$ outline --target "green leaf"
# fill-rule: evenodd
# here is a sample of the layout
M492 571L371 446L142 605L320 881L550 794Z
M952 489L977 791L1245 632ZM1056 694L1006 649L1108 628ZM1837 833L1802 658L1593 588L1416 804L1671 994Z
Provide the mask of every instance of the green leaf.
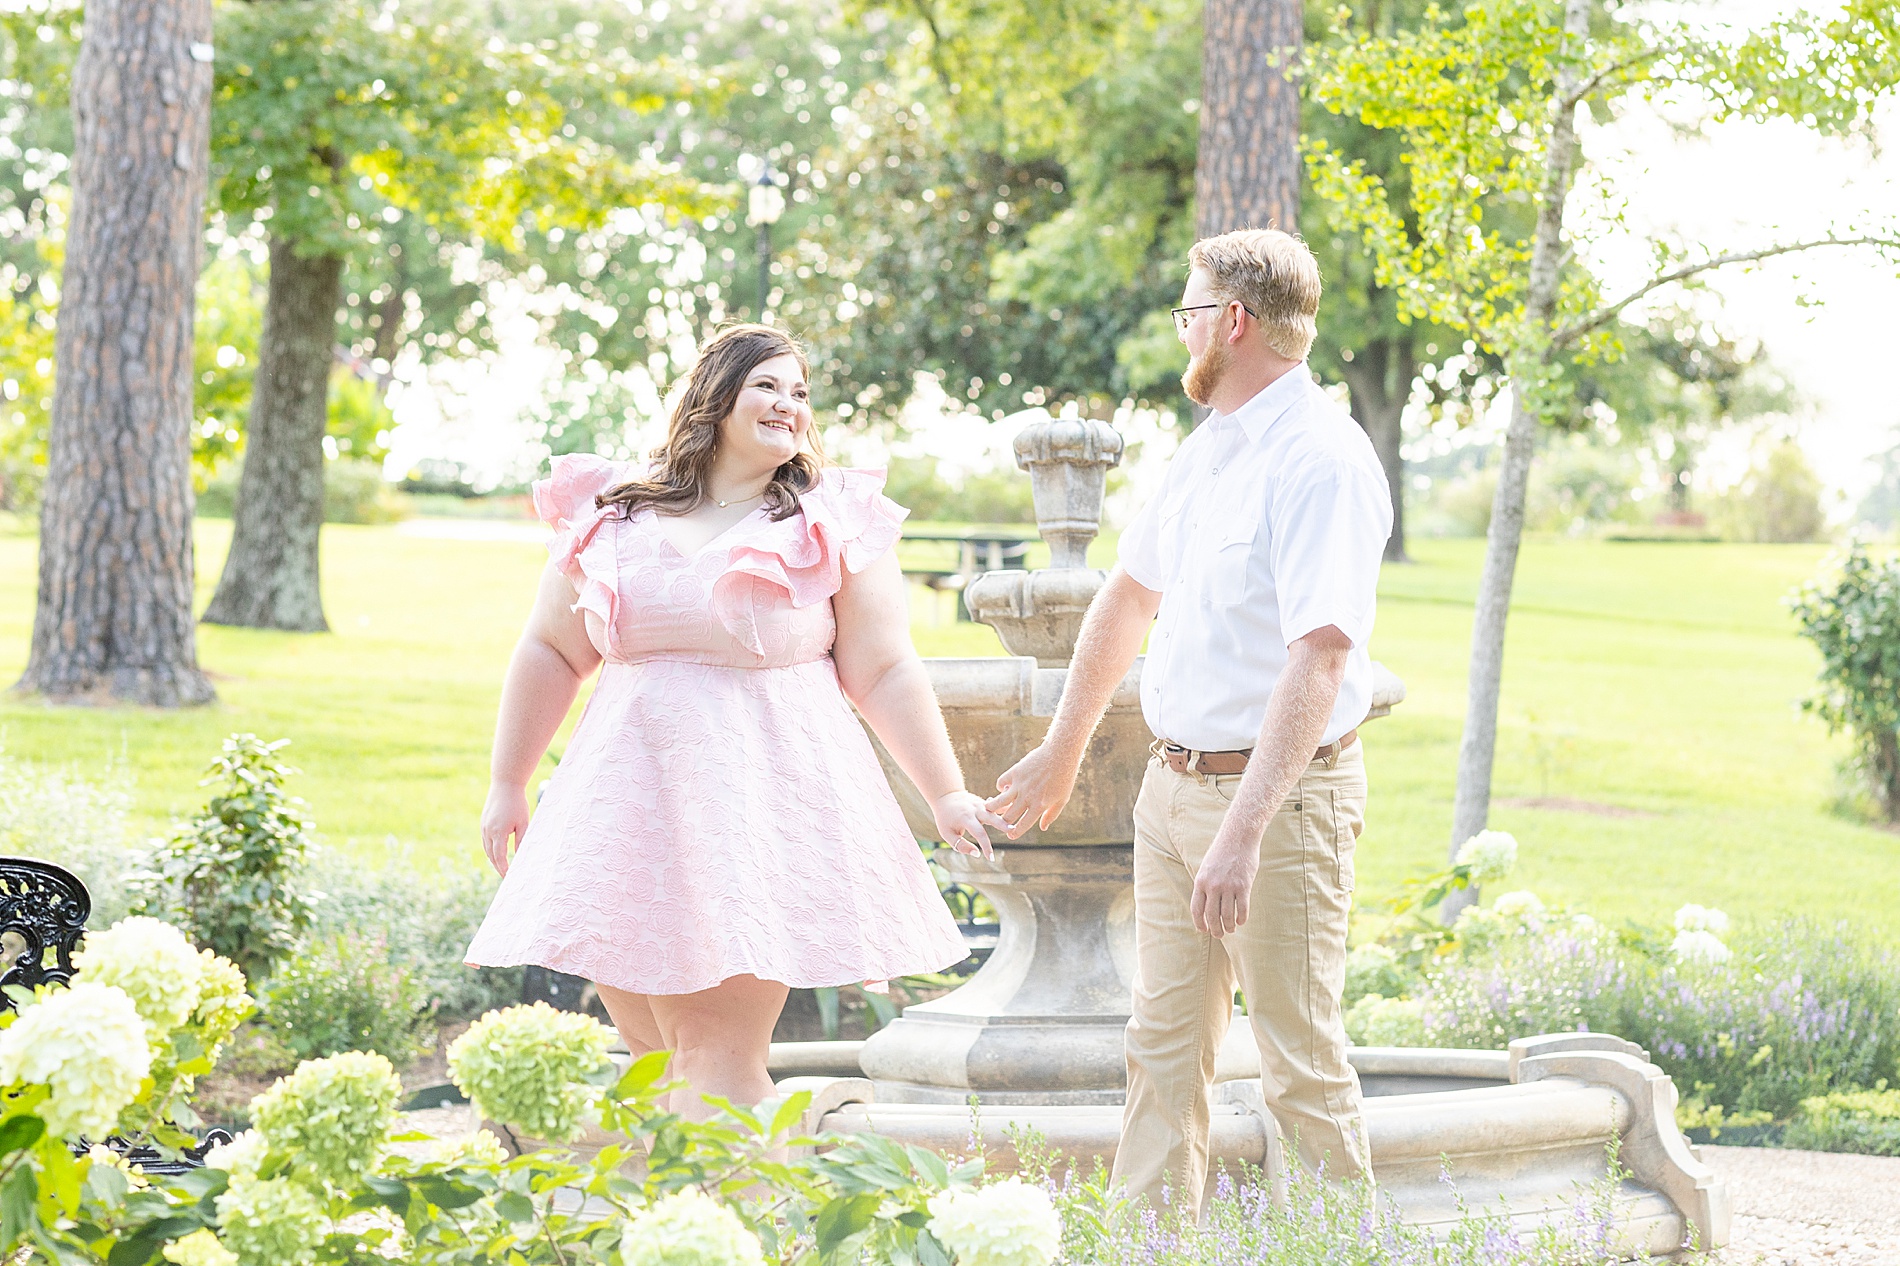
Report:
M786 1099L778 1108L771 1122L769 1133L775 1137L790 1130L801 1122L812 1101L812 1094L808 1091L799 1091Z
M515 1192L507 1192L496 1198L495 1209L499 1215L511 1222L520 1223L532 1221L535 1216L534 1206L528 1197Z
M358 1199L367 1199L372 1204L379 1204L390 1209L399 1215L404 1215L409 1207L412 1193L409 1185L400 1180L370 1175L362 1179L366 1192Z
M416 1188L433 1204L439 1208L449 1210L464 1208L481 1200L485 1194L480 1188L435 1176L426 1176L416 1180Z
M829 1256L847 1239L869 1225L883 1199L879 1193L870 1193L849 1197L838 1197L827 1202L819 1211L814 1227L815 1245L821 1256Z
M945 1248L928 1229L919 1232L916 1245L917 1253L921 1266L952 1266L952 1258Z
M37 1226L38 1184L35 1172L30 1166L22 1165L13 1170L0 1185L0 1250L9 1252L22 1244L29 1233Z
M0 1122L0 1153L11 1153L33 1145L46 1133L44 1123L38 1116L22 1114L9 1117Z

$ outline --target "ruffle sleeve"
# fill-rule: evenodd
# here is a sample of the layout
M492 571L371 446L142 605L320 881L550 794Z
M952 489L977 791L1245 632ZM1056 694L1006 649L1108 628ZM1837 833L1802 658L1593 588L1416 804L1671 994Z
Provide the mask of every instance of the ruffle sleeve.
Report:
M801 511L774 524L768 518L761 529L735 545L713 591L714 614L729 631L755 653L763 653L752 598L759 585L765 585L789 594L795 607L807 607L830 599L842 587L844 572L858 573L894 547L909 511L883 495L885 471L834 468L824 471L817 486L800 496Z
M549 479L534 482L532 492L536 515L556 531L548 546L554 565L576 585L578 597L572 609L594 618L587 621L590 637L605 655L618 609L618 562L612 533L601 532L602 525L618 513L617 507L596 508L595 498L629 477L625 467L593 454L570 454L554 458Z

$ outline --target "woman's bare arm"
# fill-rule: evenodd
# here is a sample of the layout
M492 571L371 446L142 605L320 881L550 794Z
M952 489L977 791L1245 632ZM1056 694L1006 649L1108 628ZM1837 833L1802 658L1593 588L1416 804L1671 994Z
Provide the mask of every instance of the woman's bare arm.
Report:
M847 573L833 604L839 628L833 652L842 688L900 766L930 802L944 840L964 851L978 851L962 842L973 838L986 856L990 848L985 826L1002 826L1001 819L981 808L980 798L967 791L933 689L909 636L909 592L893 551L856 574Z
M483 848L498 873L506 874L511 840L517 845L529 819L526 786L573 703L582 681L597 668L602 658L587 635L583 615L573 609L576 589L551 563L543 571L533 609L512 656L503 687L491 759L491 784L482 818Z

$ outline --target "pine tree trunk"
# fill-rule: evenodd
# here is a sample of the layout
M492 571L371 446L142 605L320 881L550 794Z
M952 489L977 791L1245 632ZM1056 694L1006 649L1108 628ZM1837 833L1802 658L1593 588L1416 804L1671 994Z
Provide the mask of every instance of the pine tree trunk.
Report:
M1353 416L1367 432L1387 477L1394 525L1383 555L1387 562L1410 562L1405 543L1404 461L1402 455L1402 418L1417 369L1409 338L1374 340L1355 352L1354 359L1342 368L1349 389Z
M90 0L71 90L74 112L72 200L56 338L56 379L41 526L37 604L29 664L16 689L67 702L130 702L167 707L208 702L215 693L197 664L192 610L194 578L190 466L194 293L201 259L207 182L212 24L211 0Z
M319 544L323 507L327 387L332 362L343 265L339 255L297 256L294 242L274 236L270 243L270 279L230 549L214 598L203 616L205 622L294 631L326 631L320 593Z
M1517 364L1512 369L1513 407L1507 431L1474 616L1469 676L1467 717L1460 748L1449 855L1454 861L1460 846L1487 825L1497 735L1506 622L1524 521L1533 444L1541 420L1531 401L1535 366ZM1556 311L1564 251L1562 227L1577 151L1575 126L1576 102L1564 105L1579 90L1581 58L1563 63L1556 77L1553 127L1530 259L1526 304L1526 326L1547 330ZM1565 44L1579 50L1588 37L1592 0L1565 0ZM1441 908L1447 921L1480 898L1476 887L1452 895Z
M1286 0L1206 0L1204 11L1203 80L1196 179L1197 233L1201 238L1242 228L1278 228L1297 233L1301 179L1299 91L1289 74L1297 64L1303 39L1304 5Z

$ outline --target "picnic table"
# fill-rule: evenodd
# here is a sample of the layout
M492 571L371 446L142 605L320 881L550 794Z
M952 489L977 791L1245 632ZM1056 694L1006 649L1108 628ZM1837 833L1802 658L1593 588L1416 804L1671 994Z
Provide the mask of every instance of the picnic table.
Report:
M905 528L901 540L908 542L947 542L956 545L955 566L904 566L904 574L936 590L949 589L960 594L975 576L984 572L1023 568L1029 545L1040 538L1033 528L980 526L965 528L931 527ZM964 622L970 618L964 603L958 600L955 618Z

